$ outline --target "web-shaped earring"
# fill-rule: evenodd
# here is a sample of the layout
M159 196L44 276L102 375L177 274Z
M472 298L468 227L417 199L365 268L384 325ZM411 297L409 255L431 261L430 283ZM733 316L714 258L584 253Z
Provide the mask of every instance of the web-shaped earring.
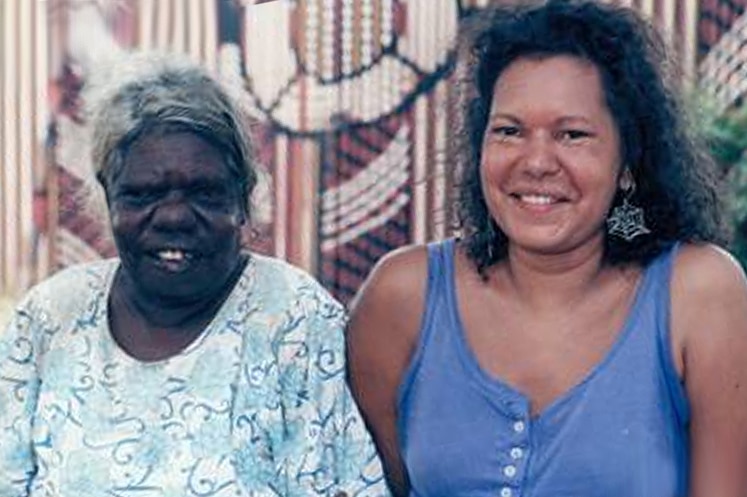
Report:
M630 203L632 197L635 190L635 185L630 178L630 186L624 190L623 200L622 204L613 208L606 221L607 227L607 232L612 236L616 236L629 242L639 236L650 233L650 230L646 227L645 222L643 209Z

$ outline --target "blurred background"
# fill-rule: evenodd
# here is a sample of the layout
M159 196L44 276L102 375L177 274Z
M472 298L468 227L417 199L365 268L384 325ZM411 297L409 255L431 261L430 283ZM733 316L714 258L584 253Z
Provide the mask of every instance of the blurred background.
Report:
M88 152L89 133L81 90L103 62L126 50L151 49L184 53L203 64L234 89L256 121L255 133L266 178L256 194L254 250L281 257L311 272L344 303L350 299L378 257L398 246L443 238L451 233L453 162L448 159L452 118L459 105L455 89L453 41L459 19L487 5L490 0L0 0L0 326L10 307L28 287L65 266L115 254L101 209L86 209L86 192L92 180ZM729 203L737 236L733 250L747 262L747 170L743 152L747 145L747 115L740 104L747 89L747 0L609 0L634 7L656 21L674 48L673 54L682 68L681 81L699 117L697 122L729 181Z

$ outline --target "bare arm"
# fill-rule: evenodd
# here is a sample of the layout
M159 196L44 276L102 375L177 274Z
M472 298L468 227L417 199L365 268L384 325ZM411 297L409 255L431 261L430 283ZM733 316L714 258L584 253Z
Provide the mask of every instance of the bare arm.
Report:
M747 282L741 267L726 253L713 247L703 246L683 247L675 266L672 290L672 333L675 349L680 351L680 356L675 359L681 368L691 408L691 470L690 497L743 497L747 495Z
M390 254L380 261L374 269L352 304L351 317L347 332L348 380L354 397L372 434L383 464L389 486L395 497L406 497L411 489L399 449L397 429L397 392L416 345L424 303L427 274L427 253L425 247L411 247Z

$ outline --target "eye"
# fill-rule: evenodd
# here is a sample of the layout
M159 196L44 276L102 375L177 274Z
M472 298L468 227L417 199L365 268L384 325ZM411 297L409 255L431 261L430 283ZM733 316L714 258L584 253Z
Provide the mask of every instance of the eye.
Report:
M491 135L495 136L500 140L505 140L509 138L516 137L520 136L521 130L518 126L512 125L502 125L500 126L496 126L491 129Z
M191 192L191 196L195 199L199 201L203 201L212 202L220 199L222 192L218 188L210 187L200 187L195 189Z
M568 142L576 142L590 137L593 135L589 132L584 130L578 129L567 129L559 132L558 137L561 141Z
M231 189L221 185L204 185L192 189L189 193L190 198L196 203L206 207L216 207L223 208L232 204L236 197L236 196L232 194Z
M132 190L124 190L117 194L115 198L117 202L118 202L126 207L140 207L145 206L154 202L160 197L158 192L145 189L134 189Z

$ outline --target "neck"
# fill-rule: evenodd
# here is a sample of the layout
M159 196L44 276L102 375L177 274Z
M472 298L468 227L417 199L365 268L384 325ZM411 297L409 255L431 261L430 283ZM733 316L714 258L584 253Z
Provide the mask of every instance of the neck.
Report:
M523 300L536 309L545 308L567 307L579 301L598 289L602 279L610 275L609 268L603 263L604 239L600 238L599 242L585 245L568 252L560 254L545 254L527 251L510 245L505 262L497 266L494 273L496 284L506 285Z
M191 325L207 323L211 320L230 293L238 280L246 264L247 257L242 256L221 291L207 297L176 299L166 298L149 294L146 289L140 288L120 266L113 283L111 299L113 305L117 306L142 322L152 329L189 329Z

